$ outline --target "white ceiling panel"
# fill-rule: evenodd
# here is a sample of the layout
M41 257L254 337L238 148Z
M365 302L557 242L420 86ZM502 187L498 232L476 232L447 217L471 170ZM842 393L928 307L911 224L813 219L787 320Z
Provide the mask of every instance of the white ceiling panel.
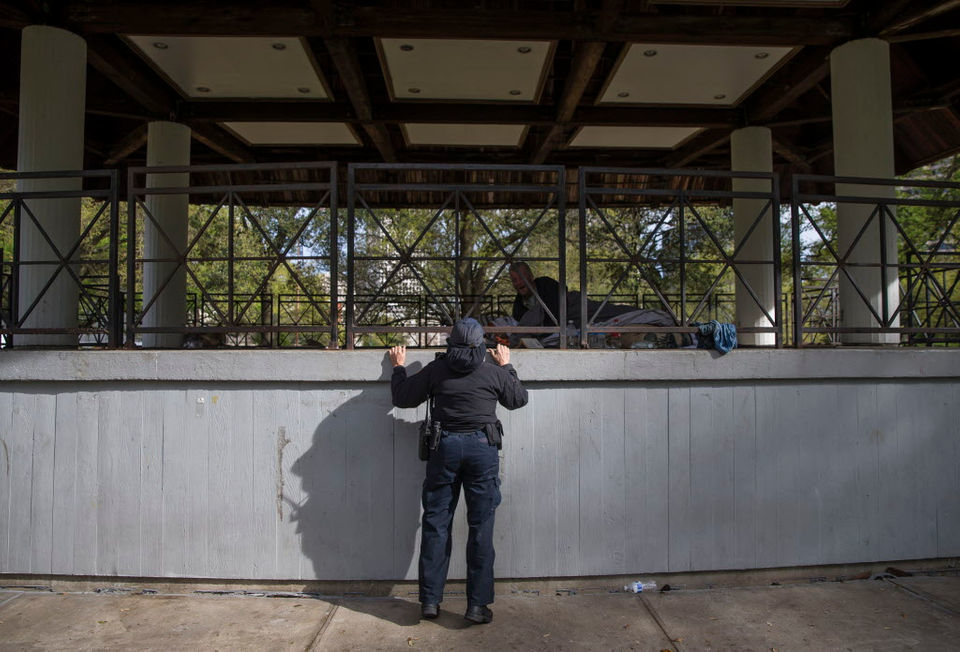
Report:
M632 127L610 126L586 126L579 130L570 143L569 147L626 148L672 149L698 132L700 128L674 127Z
M753 87L781 62L792 50L787 47L696 45L661 44L632 44L608 84L600 99L600 103L735 105Z
M401 39L386 38L378 40L382 61L393 98L402 99L520 101L532 102L538 98L540 87L552 48L552 42L534 41L463 40L439 39Z
M408 144L413 145L477 146L505 146L514 147L519 146L524 130L524 125L488 125L466 124L405 124L403 130Z
M126 37L155 67L180 89L183 94L192 98L293 98L328 99L328 94L300 38L141 36Z
M292 122L226 122L222 124L252 145L359 145L360 143L355 134L346 123Z

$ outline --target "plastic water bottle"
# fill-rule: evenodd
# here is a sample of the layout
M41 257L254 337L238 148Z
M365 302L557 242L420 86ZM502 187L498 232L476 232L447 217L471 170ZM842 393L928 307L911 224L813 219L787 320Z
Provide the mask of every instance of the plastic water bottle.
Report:
M636 593L640 593L644 591L650 592L656 590L657 586L655 581L641 581L637 580L624 587L624 591Z
M567 324L566 332L567 336L567 348L579 348L579 332L573 320L569 320Z

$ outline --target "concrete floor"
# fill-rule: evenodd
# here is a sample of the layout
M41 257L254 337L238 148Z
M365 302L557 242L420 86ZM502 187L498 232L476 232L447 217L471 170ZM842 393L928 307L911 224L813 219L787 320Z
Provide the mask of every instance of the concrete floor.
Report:
M445 599L438 620L421 622L415 596L320 598L291 594L285 598L211 594L74 593L8 588L0 589L0 650L47 649L185 649L402 650L417 649L710 650L960 650L960 577L949 575L688 590L637 595L597 588L572 591L501 590L494 605L494 623L472 627L462 617L466 601L458 594Z

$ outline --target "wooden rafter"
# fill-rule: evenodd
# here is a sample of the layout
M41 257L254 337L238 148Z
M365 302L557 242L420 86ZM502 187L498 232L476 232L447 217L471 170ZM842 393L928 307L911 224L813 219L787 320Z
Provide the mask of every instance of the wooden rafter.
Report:
M744 107L745 124L762 124L770 121L784 109L791 105L801 96L813 88L829 74L829 67L826 58L830 52L828 47L807 48L787 64L769 81L756 97L749 100ZM729 139L733 127L726 129L707 129L667 158L667 167L684 167L701 156L726 143Z
M768 81L761 90L747 101L744 108L748 121L769 121L786 108L794 104L799 97L812 89L829 75L829 59L830 47L806 48L791 60Z
M148 128L147 124L142 124L115 143L106 156L104 161L104 165L111 166L115 165L145 145L147 141L148 133Z
M147 67L122 49L122 45L115 36L89 36L87 40L89 64L146 109L152 119L179 120L180 98ZM255 158L249 148L219 126L212 124L187 120L186 124L191 127L194 138L234 162L243 163L253 162Z
M901 13L897 15L879 31L881 36L892 34L903 31L946 12L960 8L960 0L915 0Z
M179 115L193 120L211 122L238 121L275 121L360 123L389 124L417 123L436 124L515 124L550 126L558 123L553 107L534 105L505 105L454 103L397 103L372 107L372 116L364 121L350 104L331 102L257 101L218 101L184 102ZM564 113L564 124L572 126L591 125L631 126L695 126L708 127L731 126L739 119L739 111L723 107L644 107L622 106L585 106L579 108L569 117Z
M685 145L666 158L664 167L671 168L681 168L689 165L698 158L725 144L729 141L731 129L708 129L694 137Z
M577 44L573 61L557 106L556 122L538 147L531 160L532 165L542 164L554 149L565 143L569 136L569 125L587 87L594 75L606 47L606 42L592 41ZM596 24L597 31L608 32L623 8L623 0L605 0Z
M390 135L384 125L373 122L372 104L356 51L348 39L336 37L324 39L325 46L345 88L358 120L385 162L397 162L397 157Z
M214 151L236 163L252 163L256 160L249 148L242 144L233 136L217 125L207 124L198 124L186 120L186 124L191 127L191 137Z
M817 45L853 38L858 34L858 19L848 16L809 17L805 16L697 15L648 14L624 16L608 26L600 24L597 12L451 9L406 9L402 11L386 11L382 8L338 3L334 24L307 3L289 0L266 3L252 0L239 0L229 3L195 0L176 0L124 3L108 0L66 1L58 4L63 23L83 33L136 34L361 37L423 37L537 39L621 42L653 41L677 43L706 43L785 45ZM31 22L30 17L9 2L0 3L3 26L19 28Z
M134 57L130 53L115 36L98 35L87 37L87 54L89 64L100 73L147 110L153 118L169 119L175 115L177 110L177 96L154 75Z
M891 43L899 43L912 42L922 40L930 40L948 38L954 38L960 36L960 29L947 29L945 30L937 30L928 32L912 33L902 33L890 36L886 36L884 39Z
M814 170L827 172L829 147L829 102L815 93L818 88L829 88L829 54L836 45L855 38L878 36L898 45L890 50L895 63L894 113L902 132L928 119L919 112L928 111L940 130L915 133L921 141L906 149L918 159L953 150L960 133L946 110L957 114L958 76L935 66L955 53L960 0L852 0L844 6L796 8L768 3L747 8L735 4L667 6L637 0L577 0L550 12L540 0L483 1L459 7L445 0L404 0L352 3L339 0L237 0L226 5L208 0L0 0L0 36L8 37L3 52L13 63L0 81L0 130L16 132L17 101L14 29L41 23L66 28L87 40L91 67L87 101L89 150L103 153L90 164L121 161L134 150L148 120L175 120L190 126L196 139L216 152L210 160L285 160L323 156L345 161L482 162L519 163L548 161L573 166L584 163L715 167L724 165L730 133L741 126L764 125L773 128L778 157L799 172L804 158ZM457 101L390 101L386 96L383 71L370 54L369 38L407 37L523 39L563 42L554 50L571 57L554 73L551 105ZM121 39L122 34L302 36L331 84L332 102L301 99L251 100L186 98ZM737 107L594 105L591 93L602 85L608 56L630 42L795 46L799 49ZM529 128L530 142L521 147L418 147L400 151L400 124L518 124ZM363 146L318 148L310 145L253 147L221 124L230 121L343 123L360 133ZM699 127L702 131L675 151L564 147L577 127L593 126ZM7 139L2 160L15 158L16 144ZM926 46L920 40L941 39Z
M563 92L558 104L556 122L538 148L531 160L531 164L542 164L553 150L565 142L567 138L568 123L572 117L605 49L605 43L599 42L589 42L580 45L574 59L571 71L566 80Z
M803 153L798 151L786 143L777 139L773 139L772 144L773 151L789 162L796 170L807 175L812 172L812 168L806 159Z

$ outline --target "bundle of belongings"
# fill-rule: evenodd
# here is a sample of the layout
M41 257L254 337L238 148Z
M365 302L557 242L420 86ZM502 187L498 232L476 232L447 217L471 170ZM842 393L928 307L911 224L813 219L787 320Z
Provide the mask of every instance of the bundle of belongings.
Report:
M677 323L668 312L654 309L640 309L636 307L588 300L587 311L592 326L607 327L642 325L660 327L675 327ZM695 348L697 344L696 336L688 333L665 332L644 332L598 333L591 334L590 348ZM543 326L554 325L558 316L556 295L540 295L545 301L529 301L522 307L515 306L514 315L520 314L519 319L514 316L500 316L491 321L491 326ZM583 321L581 317L581 293L573 291L566 294L566 313L571 326L578 331ZM559 334L553 333L536 337L543 347L559 347ZM521 344L522 336L514 334L509 337L509 346L516 347Z
M672 315L666 311L587 300L587 312L591 327L615 327L642 326L663 327L663 332L618 332L590 333L588 339L589 348L645 348L666 349L689 348L713 348L724 354L736 346L736 327L732 324L722 324L714 320L703 324L693 323L699 330L699 334L675 332L667 329L678 326ZM518 334L497 338L495 326L555 326L559 317L556 281L543 276L535 280L537 294L530 293L527 297L517 296L512 316L499 316L491 321L487 337L516 347L521 346L558 347L561 340L558 333L528 337ZM566 313L568 321L568 335L578 336L582 324L580 292L572 291L566 294Z
M633 332L591 333L589 337L590 348L696 348L698 342L695 334L671 332L664 330L664 332ZM593 322L592 326L607 327L640 325L662 327L676 327L676 321L665 311L650 309L639 309L627 306L615 306L627 309L614 316ZM524 318L517 320L510 316L501 316L492 320L488 330L494 338L495 326L536 326L545 324ZM552 333L536 337L540 346L549 348L559 346L559 334ZM511 347L518 347L522 343L529 346L531 338L512 333L506 341ZM571 335L579 335L580 320L577 314L568 311L568 315L574 314L571 320L575 329ZM531 309L527 314L537 312Z
M699 329L699 334L671 332L640 332L594 333L590 334L589 348L621 348L630 349L647 348L662 349L693 348L714 349L723 355L738 346L736 328L734 324L712 320L704 323L696 322L691 324ZM632 309L621 314L593 325L603 327L641 325L669 328L677 324L666 311L648 309ZM559 347L559 334L553 333L537 338L527 338L516 333L504 338L496 335L495 326L520 326L529 325L505 315L491 320L486 336L492 345L503 342L515 348L534 339L543 347Z

